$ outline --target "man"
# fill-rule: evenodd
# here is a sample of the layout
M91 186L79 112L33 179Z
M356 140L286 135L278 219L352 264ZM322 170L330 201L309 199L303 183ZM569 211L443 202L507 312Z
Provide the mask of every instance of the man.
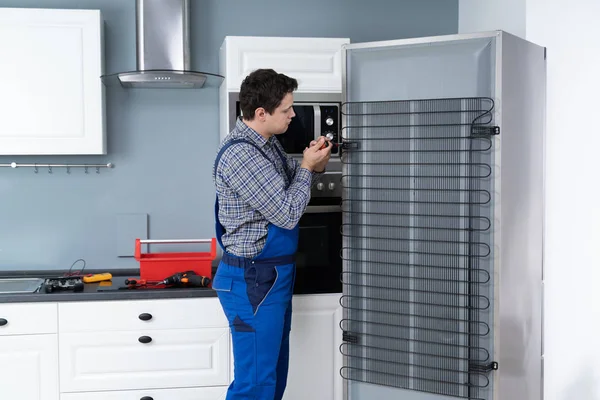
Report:
M305 149L301 163L286 155L282 147L274 136L285 132L295 114L293 108L293 91L297 89L297 80L268 69L253 71L242 83L239 98L243 117L236 122L236 126L221 144L214 166L214 178L217 194L217 201L215 206L217 238L224 252L212 285L216 291L231 328L234 360L234 379L228 390L227 400L251 399L260 400L282 400L287 380L291 321L291 303L295 273L294 257L298 241L298 222L309 203L311 183L318 173L323 172L331 154L331 147L324 138L314 141Z

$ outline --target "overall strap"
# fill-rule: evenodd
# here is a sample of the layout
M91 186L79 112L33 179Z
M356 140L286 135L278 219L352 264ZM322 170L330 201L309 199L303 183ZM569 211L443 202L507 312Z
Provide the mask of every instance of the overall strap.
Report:
M283 155L277 146L278 145L274 145L274 147L280 158L282 162L283 167L286 175L288 178L289 183L291 184L293 177L290 173L287 162L287 160Z
M235 144L242 143L246 143L251 145L255 147L266 159L270 160L264 152L259 146L252 142L242 138L243 139L235 139L228 142L221 148L215 160L214 167L214 172L215 176L216 176L218 164L222 156L226 150L230 147Z

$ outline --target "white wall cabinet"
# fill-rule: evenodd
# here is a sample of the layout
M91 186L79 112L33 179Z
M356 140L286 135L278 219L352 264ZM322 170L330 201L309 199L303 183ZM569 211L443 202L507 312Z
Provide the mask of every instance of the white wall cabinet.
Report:
M340 93L342 88L342 80L341 55L342 45L351 42L346 38L309 38L287 37L250 37L228 36L223 42L220 52L220 72L225 78L223 85L227 91L239 91L243 79L253 70L261 68L271 68L278 72L283 73L297 79L299 84L298 92L320 93L324 92L335 93Z
M102 154L106 152L104 97L104 89L100 78L103 73L103 34L101 14L99 10L75 10L0 8L0 48L3 52L0 67L0 151L2 155L88 154Z
M324 95L329 94L339 95L341 100L342 84L342 63L341 54L343 45L351 42L349 38L256 37L227 36L221 46L219 63L220 72L225 78L220 88L220 141L224 138L232 128L229 123L235 118L237 98L243 79L254 70L261 68L270 68L298 80L298 88L295 93L301 93L308 99L316 101Z

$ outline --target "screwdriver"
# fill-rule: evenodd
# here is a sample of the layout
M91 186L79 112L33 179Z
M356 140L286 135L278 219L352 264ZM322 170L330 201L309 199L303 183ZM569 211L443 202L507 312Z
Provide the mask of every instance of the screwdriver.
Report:
M329 141L333 140L334 137L333 133L330 132L326 134L325 137L327 139L323 145L322 145L320 149L322 149L326 148L329 144L328 140Z

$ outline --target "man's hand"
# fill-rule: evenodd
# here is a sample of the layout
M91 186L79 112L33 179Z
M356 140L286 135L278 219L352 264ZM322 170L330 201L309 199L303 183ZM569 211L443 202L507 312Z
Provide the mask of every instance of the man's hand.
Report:
M332 146L330 142L326 147L322 148L327 140L326 138L322 136L316 141L311 141L308 148L305 148L301 165L302 168L305 168L312 172L314 171L321 172L324 170L330 158Z

